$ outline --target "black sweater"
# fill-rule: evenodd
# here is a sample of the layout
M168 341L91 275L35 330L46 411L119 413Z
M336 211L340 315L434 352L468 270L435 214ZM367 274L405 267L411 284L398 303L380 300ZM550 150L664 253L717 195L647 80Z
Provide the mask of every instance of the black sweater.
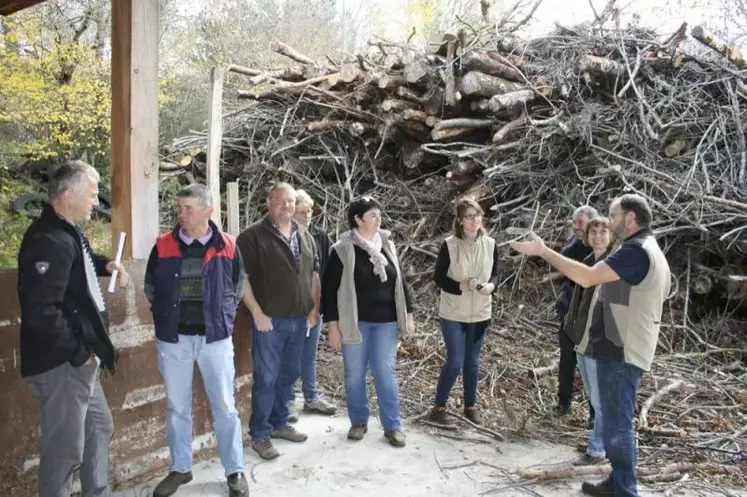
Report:
M388 263L386 267L387 281L382 283L380 279L373 271L373 265L370 261L367 253L359 247L355 246L354 282L356 291L358 318L359 322L392 322L397 321L397 316L395 302L395 284L397 276L396 271L391 260L387 257ZM341 282L343 270L343 263L334 249L330 254L322 289L323 316L325 321L338 321L339 315L337 293ZM412 306L408 286L403 280L407 312L412 312Z
M581 239L574 236L568 240L568 244L562 250L560 254L576 261L581 262L593 252L591 248ZM569 310L572 294L576 285L571 279L565 279L562 286L561 292L556 303L556 309L559 314L564 317Z
M315 240L318 252L319 260L319 273L320 283L324 278L324 274L329 260L330 254L329 255L332 243L328 234L322 229L312 225L309 230Z

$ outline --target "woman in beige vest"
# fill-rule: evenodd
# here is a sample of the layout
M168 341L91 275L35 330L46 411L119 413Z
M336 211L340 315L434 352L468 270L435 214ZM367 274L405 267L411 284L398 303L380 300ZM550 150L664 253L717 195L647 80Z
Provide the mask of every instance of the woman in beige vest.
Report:
M430 420L442 424L447 424L446 403L456 378L462 372L464 391L464 415L478 425L482 420L476 408L476 400L480 354L486 330L492 315L492 295L499 281L497 247L494 239L487 235L482 223L483 211L477 202L468 199L457 202L454 224L454 233L443 242L436 262L435 280L440 289L440 324L446 346L447 359L441 370L436 391L435 404L429 415Z
M350 231L343 233L332 247L322 286L323 315L328 323L329 342L332 348L343 353L346 400L351 427L347 437L352 440L361 440L367 431L369 412L366 378L369 366L373 374L378 399L379 417L389 443L397 448L405 446L399 407L398 385L396 375L396 353L399 336L411 331L414 327L408 289L399 266L396 250L388 232L380 229L382 215L380 204L371 197L362 197L353 201L348 208L348 220Z

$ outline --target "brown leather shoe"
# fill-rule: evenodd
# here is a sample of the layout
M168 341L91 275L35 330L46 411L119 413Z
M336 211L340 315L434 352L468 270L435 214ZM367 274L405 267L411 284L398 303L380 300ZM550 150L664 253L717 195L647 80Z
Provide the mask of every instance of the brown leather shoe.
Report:
M269 437L262 439L252 439L251 443L251 447L258 453L261 458L267 460L271 460L279 457L279 453L274 447Z
M287 425L283 427L278 429L274 429L271 433L271 438L284 439L289 441L298 443L306 441L308 437L307 435L298 431L291 425Z
M482 422L482 418L479 411L474 405L470 407L466 407L464 411L464 415L468 420L477 425L480 425Z
M449 426L453 424L449 416L445 407L441 406L435 406L431 408L427 417L427 420L434 423L442 425Z

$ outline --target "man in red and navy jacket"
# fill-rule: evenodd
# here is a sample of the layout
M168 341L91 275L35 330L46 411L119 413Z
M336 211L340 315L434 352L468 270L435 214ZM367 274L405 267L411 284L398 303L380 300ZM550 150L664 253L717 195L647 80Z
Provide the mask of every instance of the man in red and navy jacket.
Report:
M158 367L164 381L167 404L167 437L172 460L169 475L155 488L154 497L167 497L173 495L179 486L192 480L192 428L191 417L192 383L194 363L198 365L211 406L218 449L225 472L231 497L245 497L249 495L245 474L241 425L234 398L234 348L232 338L238 303L243 296L246 278L242 257L232 236L222 232L210 219L213 209L212 195L204 184L191 184L177 194L178 224L173 230L159 236L149 258L145 278L145 293L151 304L157 341Z

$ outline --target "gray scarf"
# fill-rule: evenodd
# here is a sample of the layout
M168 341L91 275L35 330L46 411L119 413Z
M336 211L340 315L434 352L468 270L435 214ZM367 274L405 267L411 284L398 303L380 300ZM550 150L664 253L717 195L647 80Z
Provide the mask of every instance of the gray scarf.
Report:
M354 228L352 231L352 236L353 244L361 248L369 255L369 259L373 266L374 274L378 276L382 283L387 281L387 276L385 268L388 264L388 260L382 252L383 242L382 238L379 232L375 234L372 240L367 240L361 236L358 230Z

